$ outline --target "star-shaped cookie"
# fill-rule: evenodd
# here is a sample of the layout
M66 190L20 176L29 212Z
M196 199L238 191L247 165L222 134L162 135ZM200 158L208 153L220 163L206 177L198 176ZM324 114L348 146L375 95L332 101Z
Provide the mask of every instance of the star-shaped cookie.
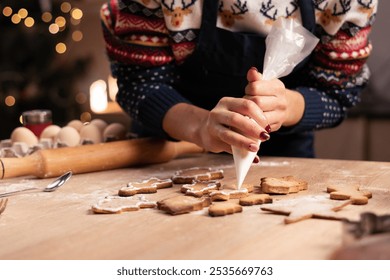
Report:
M337 220L344 219L335 213L340 210L344 207L351 203L351 201L341 202L334 201L324 196L304 196L298 198L292 199L288 199L282 200L266 206L262 206L260 210L269 211L278 214L289 215L285 219L285 223L288 224L311 218L335 219Z

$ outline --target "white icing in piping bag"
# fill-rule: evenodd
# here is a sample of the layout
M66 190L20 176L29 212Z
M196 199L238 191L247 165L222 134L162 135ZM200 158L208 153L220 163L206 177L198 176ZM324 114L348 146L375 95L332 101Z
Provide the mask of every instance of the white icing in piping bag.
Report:
M287 19L279 17L274 23L266 39L266 50L264 60L263 75L263 79L268 80L285 76L292 72L293 68L307 56L310 54L319 41L316 37L297 22L291 18ZM256 155L256 152L252 152L232 146L232 149L236 172L237 180L237 188L240 189ZM258 139L259 147L261 142Z
M234 161L236 174L237 182L237 189L240 189L249 170L257 153L258 152L252 152L245 149L241 149L234 146L232 146L233 157ZM258 144L260 147L261 142L259 139Z

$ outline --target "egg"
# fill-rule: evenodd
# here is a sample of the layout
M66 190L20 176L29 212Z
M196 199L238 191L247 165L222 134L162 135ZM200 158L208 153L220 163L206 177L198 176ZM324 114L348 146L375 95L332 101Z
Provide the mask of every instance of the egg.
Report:
M103 138L105 142L111 141L122 140L126 138L127 131L124 125L119 123L112 123L107 126L103 133Z
M104 120L100 119L94 119L89 123L94 125L97 126L100 130L103 135L103 133L104 129L106 128L108 124Z
M96 125L90 123L83 126L80 131L80 137L81 143L92 143L96 144L101 143L103 139L102 134L100 130Z
M27 144L29 146L33 146L37 144L38 144L38 139L36 135L29 129L25 127L16 127L11 134L11 138L10 138L12 143L18 142L22 142Z
M80 135L78 131L73 127L69 126L65 126L58 132L56 142L61 146L66 145L64 146L72 147L76 146L80 144Z
M44 138L51 139L53 142L57 137L57 135L61 129L62 128L56 125L49 125L43 130L40 136L40 139L46 139Z
M79 133L82 127L83 127L83 123L79 120L75 119L76 120L73 120L69 122L68 122L66 126L72 127L76 129Z

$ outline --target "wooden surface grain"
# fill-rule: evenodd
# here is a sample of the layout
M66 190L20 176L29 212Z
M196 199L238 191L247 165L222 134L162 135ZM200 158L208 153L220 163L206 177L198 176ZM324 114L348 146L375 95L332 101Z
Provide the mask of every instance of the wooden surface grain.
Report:
M116 195L119 189L131 181L140 181L153 176L161 178L170 178L176 170L198 166L222 168L225 173L224 183L235 183L235 175L232 155L198 154L176 159L167 163L108 171L74 175L63 187L52 193L34 191L9 197L7 208L0 216L0 259L143 259L266 259L273 260L296 259L302 260L313 259L328 259L344 242L343 225L342 221L311 219L288 225L284 224L284 216L271 214L260 210L260 205L244 207L243 212L222 217L210 217L206 209L182 215L172 216L156 209L147 209L119 214L92 214L91 205L107 195ZM274 201L308 195L326 195L326 185L332 183L355 183L374 194L368 204L363 206L349 205L338 214L353 220L359 219L360 213L369 211L378 214L390 214L390 163L374 162L262 157L261 163L252 165L245 182L259 185L261 177L269 176L278 177L291 175L308 181L310 189L296 194L273 196ZM43 189L53 179L39 179L25 177L0 180L0 193L15 186L31 186ZM171 188L161 189L156 193L144 195L151 200L158 200L182 194L178 184Z

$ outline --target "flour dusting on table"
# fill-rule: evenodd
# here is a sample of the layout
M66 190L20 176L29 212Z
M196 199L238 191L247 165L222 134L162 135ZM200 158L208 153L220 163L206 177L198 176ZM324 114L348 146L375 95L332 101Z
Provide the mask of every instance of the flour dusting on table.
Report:
M40 187L38 183L37 185L37 182L32 180L23 180L17 183L1 183L0 186L0 193L11 192L15 191L19 191L34 188L38 188Z
M291 164L287 161L278 162L268 161L270 162L264 161L260 161L260 163L258 163L258 165L263 166L287 166Z

